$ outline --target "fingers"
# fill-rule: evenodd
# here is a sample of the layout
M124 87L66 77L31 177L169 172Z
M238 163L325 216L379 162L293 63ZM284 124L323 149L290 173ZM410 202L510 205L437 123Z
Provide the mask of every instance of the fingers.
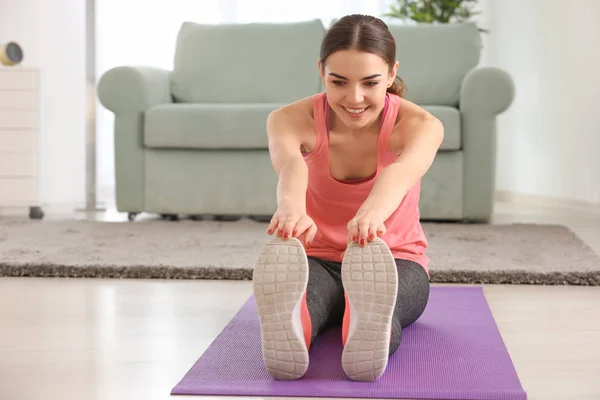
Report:
M307 216L304 216L299 219L293 218L286 219L285 221L277 221L277 224L275 228L271 228L271 224L270 223L269 228L274 232L276 232L278 237L282 237L284 239L289 239L293 237L298 237L304 234L310 228L314 227L313 232L308 238L312 241L316 233L316 226L311 218ZM275 225L275 221L272 221L272 224ZM271 232L269 229L267 232Z
M277 217L275 216L273 216L267 228L267 233L270 235L272 235L278 227L279 225L279 221Z
M358 241L359 245L364 246L366 245L370 227L370 224L368 220L363 220L358 222Z
M367 238L368 241L372 241L375 240L378 235L377 233L378 229L376 224L374 223L372 223L369 225Z
M305 216L301 218L300 218L295 226L295 227L292 232L292 236L294 237L298 237L305 233L314 223L309 217Z
M363 219L359 220L353 219L348 224L348 243L357 243L362 246L366 245L369 232L370 223L367 219Z
M317 227L313 220L309 216L305 216L299 220L294 230L294 237L299 237L304 236L299 240L303 241L306 249L309 249L313 240L316 235L317 231Z
M384 224L380 224L378 225L374 223L372 223L369 228L368 239L370 241L374 241L375 239L384 235L386 231L386 228Z
M284 230L285 226L285 221L280 220L278 219L276 227L274 229L274 233L279 237L283 237Z
M287 219L283 225L282 230L282 238L287 239L291 238L297 223L297 220L293 219Z
M286 239L291 237L295 224L296 226L295 220L292 219L282 220L276 217L274 217L269 225L267 232L270 234L275 233L279 237Z
M305 244L307 248L310 248L312 242L317 232L317 226L313 223L309 228L305 236Z
M361 220L352 220L348 225L348 244L353 243L357 243L361 246L365 246L370 241L374 241L376 238L384 235L386 231L385 225L371 222L367 219Z
M355 243L359 241L359 231L358 224L357 220L353 219L349 223L347 227L348 231L348 244L353 243Z

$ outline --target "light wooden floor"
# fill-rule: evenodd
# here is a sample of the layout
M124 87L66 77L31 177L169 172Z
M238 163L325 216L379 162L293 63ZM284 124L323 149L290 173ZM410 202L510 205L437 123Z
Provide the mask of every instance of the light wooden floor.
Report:
M80 399L93 400L168 399L170 391L237 311L251 293L251 282L211 281L169 281L0 278L0 400L59 400ZM529 399L561 399L600 400L600 287L519 286L485 285L484 291ZM568 225L600 255L600 215L498 204L494 223L527 222L558 223ZM100 215L65 214L48 212L48 218L86 218L125 220L125 216L111 211Z

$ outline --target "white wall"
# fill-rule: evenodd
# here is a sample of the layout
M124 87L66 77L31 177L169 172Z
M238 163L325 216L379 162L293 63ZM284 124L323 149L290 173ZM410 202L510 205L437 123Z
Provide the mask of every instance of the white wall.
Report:
M73 0L0 0L0 43L15 41L21 44L24 50L23 67L39 68L41 72L41 192L42 202L46 204L81 204L85 197L85 122L84 118L85 106L85 8L85 1Z
M597 17L600 13L600 0L577 0L567 3L560 0L502 0L488 2L490 35L487 39L486 63L503 68L511 74L516 84L516 98L511 108L498 118L498 163L497 186L500 191L600 204L600 68L600 27L597 23Z

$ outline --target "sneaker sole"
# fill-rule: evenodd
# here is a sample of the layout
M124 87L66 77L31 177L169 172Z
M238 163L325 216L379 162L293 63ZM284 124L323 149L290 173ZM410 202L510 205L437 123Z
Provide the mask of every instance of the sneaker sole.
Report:
M304 337L301 315L302 300L308 284L308 260L301 242L295 238L288 239L274 238L263 247L253 273L253 287L261 330L263 362L270 375L279 380L293 380L302 377L308 368L309 362L308 350Z
M387 245L379 238L363 247L353 243L348 246L342 264L342 280L346 294L349 307L349 323L347 340L342 353L342 367L349 378L356 381L375 381L384 373L388 363L391 334L391 324L397 296L398 279L395 261Z

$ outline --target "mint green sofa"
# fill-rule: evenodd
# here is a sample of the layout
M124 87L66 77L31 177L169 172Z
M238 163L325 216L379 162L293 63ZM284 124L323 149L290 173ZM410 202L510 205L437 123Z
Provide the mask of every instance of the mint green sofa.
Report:
M270 24L263 23L216 25L183 24L178 35L172 71L149 67L120 66L107 71L100 79L97 89L100 103L114 114L116 206L119 211L129 213L131 220L137 213L146 212L166 215L213 216L220 218L237 218L244 216L267 218L276 210L276 177L269 159L265 126L268 113L284 105L324 90L316 67L320 44L326 30L320 20L292 23ZM495 172L496 116L508 108L514 97L513 82L507 74L497 68L478 68L481 46L479 32L474 24L457 25L389 26L397 42L397 57L400 63L399 73L408 88L406 98L419 104L441 120L445 128L445 139L428 174L423 178L420 205L422 220L488 221L493 210Z

